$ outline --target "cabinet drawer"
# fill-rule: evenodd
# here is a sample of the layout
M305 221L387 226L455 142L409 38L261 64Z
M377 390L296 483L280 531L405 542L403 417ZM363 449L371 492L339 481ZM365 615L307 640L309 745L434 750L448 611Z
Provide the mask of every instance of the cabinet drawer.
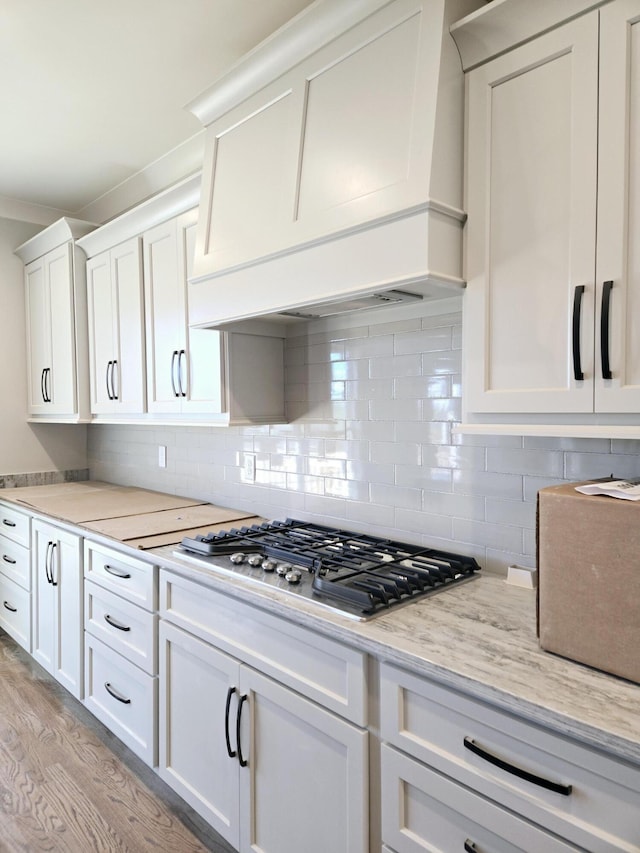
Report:
M426 851L499 851L503 853L521 853L525 851L544 851L548 853L569 853L577 848L550 835L542 829L488 801L418 762L383 744L381 751L382 797L382 832L384 841L398 853L422 853Z
M4 535L0 535L0 572L29 592L31 588L30 549L25 546L6 538Z
M157 571L155 566L85 539L85 578L92 581L138 605L148 610L157 610Z
M579 846L596 853L616 851L637 851L640 847L640 770L512 715L387 664L381 664L381 731L383 739L429 765ZM568 789L564 794L513 773L514 768ZM499 767L486 758L471 750L470 746L480 749L508 765L511 770Z
M366 656L360 652L249 605L165 570L160 570L160 613L162 617L216 646L338 714L360 725L366 725L366 689L365 672Z
M157 616L106 590L91 581L85 581L85 629L150 675L157 675L157 650L156 627Z
M31 614L30 610L31 598L30 593L9 579L0 575L0 626L31 654Z
M148 764L153 767L157 762L157 679L150 676L90 635L85 633L85 696L84 705L134 752Z
M17 543L28 547L30 543L30 516L18 511L4 504L0 505L0 534L9 538Z

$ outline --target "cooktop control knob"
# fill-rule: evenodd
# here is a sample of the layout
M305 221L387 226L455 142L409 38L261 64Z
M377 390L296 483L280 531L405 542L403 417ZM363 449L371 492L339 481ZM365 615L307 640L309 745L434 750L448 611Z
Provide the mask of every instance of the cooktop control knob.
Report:
M230 559L232 563L236 564L240 564L244 562L245 558L244 553L237 552L230 555Z
M276 560L270 558L262 561L262 568L265 572L270 573L275 571L278 564Z
M293 568L291 564L287 563L282 563L277 565L276 570L277 574L283 577Z
M248 564L253 567L257 567L262 565L263 559L262 554L251 554L247 559Z
M293 568L285 574L285 578L288 583L293 584L297 584L300 582L302 575L301 570Z

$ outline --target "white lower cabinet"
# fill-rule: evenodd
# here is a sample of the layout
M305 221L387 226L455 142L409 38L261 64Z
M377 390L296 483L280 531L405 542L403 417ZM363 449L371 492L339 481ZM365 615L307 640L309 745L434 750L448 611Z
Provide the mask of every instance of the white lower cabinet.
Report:
M240 637L257 629L265 631L265 644L256 646L254 654L264 656L264 670L281 666L304 688L290 625L282 623L283 657L280 661L270 658L278 622L259 612L177 577L161 588L160 655L160 775L229 842L240 851L262 851L266 853L364 853L368 852L368 732L243 661L241 644L230 655L228 626L237 625ZM166 621L181 592L201 598L211 617L204 623L194 611L194 631L218 636L219 646ZM318 667L308 657L305 669L311 693L318 688L312 683L323 676L323 663L331 664L325 639L319 638ZM311 632L301 630L301 648L306 655ZM334 652L338 659L350 652L336 642ZM189 611L178 606L186 619Z
M503 711L385 663L380 666L383 813L383 840L399 853L464 850L483 851L587 850L591 853L630 853L640 851L640 770L568 738L557 735Z
M31 588L30 539L30 517L3 504L0 508L0 627L16 640L27 652L31 653Z
M157 568L151 564L85 539L84 551L85 581L84 613L85 635L85 706L135 753L152 767L157 764Z
M83 697L83 665L82 564L82 538L78 535L38 519L33 521L32 532L33 598L32 607L33 657L79 700Z

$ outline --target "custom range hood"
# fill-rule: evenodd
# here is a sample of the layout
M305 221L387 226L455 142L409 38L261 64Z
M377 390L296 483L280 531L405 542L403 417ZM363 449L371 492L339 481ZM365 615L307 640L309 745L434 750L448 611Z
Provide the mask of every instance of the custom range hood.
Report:
M459 55L449 31L450 25L484 4L478 0L318 0L255 49L188 107L207 128L194 266L189 285L189 323L196 327L218 327L258 317L284 322L451 295L462 290L462 230L465 218L462 204L464 79Z

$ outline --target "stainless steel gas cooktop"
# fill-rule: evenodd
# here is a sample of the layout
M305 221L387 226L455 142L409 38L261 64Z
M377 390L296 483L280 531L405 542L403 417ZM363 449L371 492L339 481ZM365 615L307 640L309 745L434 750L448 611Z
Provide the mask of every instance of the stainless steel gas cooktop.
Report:
M183 539L175 555L198 563L216 572L243 578L301 597L354 619L365 620L390 609L471 579L481 569L474 558L291 519L287 519Z

